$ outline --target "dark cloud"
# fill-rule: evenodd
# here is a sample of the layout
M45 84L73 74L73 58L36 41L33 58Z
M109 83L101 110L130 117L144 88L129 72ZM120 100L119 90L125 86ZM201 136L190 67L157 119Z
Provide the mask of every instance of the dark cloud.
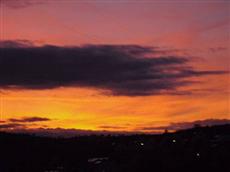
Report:
M99 128L104 129L124 129L128 127L120 126L112 126L102 125L104 126L99 126Z
M1 125L0 123L0 128L1 130L14 129L26 129L30 124L31 123L42 122L46 121L50 121L50 119L49 118L35 117L25 117L23 118L19 118L21 119L15 118L11 118L5 121L0 121Z
M21 128L21 127L25 128L26 127L22 124L18 123L8 123L4 124L0 124L0 130L4 129L2 130L8 129L12 129Z
M204 126L210 126L217 125L230 124L230 119L208 119L204 120L199 120L191 122L187 122L171 123L171 124L166 126L152 127L144 127L139 129L142 130L149 131L166 130L164 129L171 130L180 130L185 129L192 128L196 125L199 124L197 125Z
M7 120L11 122L22 123L28 123L37 122L50 121L50 119L49 118L35 117L27 117L19 119L15 118L11 118Z
M212 47L214 48L209 48L209 51L212 53L220 52L224 51L228 51L230 49L227 47Z
M202 71L196 70L188 65L189 60L188 57L172 56L153 56L160 53L153 48L134 45L90 45L79 47L61 47L48 45L40 47L28 46L22 46L22 42L11 42L6 43L5 41L1 43L0 65L1 63L0 74L0 88L50 89L60 87L72 86L77 87L91 87L104 90L107 94L133 96L159 94L176 94L180 95L180 91L178 91L179 87L193 84L191 77L199 77L207 75L217 75L227 73L224 71Z

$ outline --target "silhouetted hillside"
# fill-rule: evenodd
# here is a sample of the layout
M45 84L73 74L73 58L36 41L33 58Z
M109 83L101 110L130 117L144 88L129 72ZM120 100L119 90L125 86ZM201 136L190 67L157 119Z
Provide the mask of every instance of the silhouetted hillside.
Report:
M39 137L35 136L19 134L0 133L0 147L1 151L0 162L0 171L3 172L88 172L170 172L200 172L213 171L218 172L227 171L230 167L229 163L230 155L230 125L221 125L223 126L203 127L196 127L192 129L159 135L143 135L121 136L82 136L68 139Z

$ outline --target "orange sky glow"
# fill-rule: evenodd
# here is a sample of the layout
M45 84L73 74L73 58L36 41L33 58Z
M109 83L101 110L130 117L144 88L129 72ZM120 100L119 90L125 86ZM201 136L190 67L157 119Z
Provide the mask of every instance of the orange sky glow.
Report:
M76 0L44 1L40 0L34 1L24 0L20 1L8 0L0 0L1 41L30 41L34 47L42 47L46 45L54 45L58 47L92 45L135 45L153 47L157 47L169 56L182 56L189 59L189 65L197 70L208 71L225 71L225 74L213 74L190 78L194 83L180 87L178 94L156 94L131 96L127 94L116 95L107 93L108 90L101 87L75 86L60 86L53 88L40 89L0 87L1 100L0 105L1 124L9 123L9 119L20 119L34 117L46 118L50 120L25 123L27 128L59 128L68 129L122 131L135 132L139 131L148 132L156 132L142 129L149 127L167 126L173 123L179 123L210 119L223 119L230 120L230 103L229 96L230 80L228 72L230 68L230 33L230 5L228 1L203 1L199 2L181 1L133 1L129 0L117 1L92 0L88 1ZM189 90L189 94L179 94L185 92Z

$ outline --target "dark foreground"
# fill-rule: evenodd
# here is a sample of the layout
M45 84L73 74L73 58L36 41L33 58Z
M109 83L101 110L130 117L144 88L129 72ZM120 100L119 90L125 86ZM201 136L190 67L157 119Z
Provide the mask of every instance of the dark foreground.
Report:
M153 135L119 136L87 136L68 139L43 138L39 137L24 135L0 133L0 172L175 172L211 172L225 172L230 171L230 125L224 125L222 126L196 128L171 134Z

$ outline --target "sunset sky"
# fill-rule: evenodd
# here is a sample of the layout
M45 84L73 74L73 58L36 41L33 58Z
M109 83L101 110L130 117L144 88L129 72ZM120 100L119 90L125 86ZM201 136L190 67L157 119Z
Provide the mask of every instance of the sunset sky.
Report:
M229 76L230 64L230 2L221 0L174 0L170 1L164 0L64 0L0 0L1 4L0 11L1 40L0 45L0 92L1 99L0 110L0 130L12 130L42 128L58 128L65 129L122 131L137 132L158 132L167 128L172 130L189 127L198 121L207 125L230 122L230 80Z

